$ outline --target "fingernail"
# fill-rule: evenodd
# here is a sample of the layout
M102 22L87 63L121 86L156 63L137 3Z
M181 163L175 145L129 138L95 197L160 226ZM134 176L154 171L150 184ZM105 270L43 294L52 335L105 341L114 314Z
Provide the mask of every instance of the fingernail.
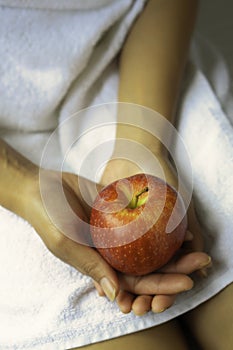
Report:
M108 278L104 277L103 277L100 282L100 284L104 292L110 301L114 301L116 296L116 291L113 285L109 280Z
M208 256L208 258L204 263L200 264L200 268L206 267L210 267L211 265L212 260L210 256Z
M186 287L183 291L183 292L187 292L191 290L194 286L193 284L192 286Z
M152 311L155 313L160 313L164 312L167 308L161 308L163 309L155 310L153 309Z
M148 311L147 311L140 313L136 313L134 312L135 315L139 317L144 316L146 314L147 314Z
M158 310L157 313L161 313L165 311L167 309L165 308Z
M185 240L186 241L192 241L194 237L192 233L190 231L186 231Z
M199 270L199 275L204 278L206 278L208 275L207 270L205 268L201 268L203 269Z

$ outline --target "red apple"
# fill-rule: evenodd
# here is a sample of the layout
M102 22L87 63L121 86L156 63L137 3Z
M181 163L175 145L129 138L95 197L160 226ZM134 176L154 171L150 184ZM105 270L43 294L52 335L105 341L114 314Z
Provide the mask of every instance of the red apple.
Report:
M91 214L90 224L91 226L91 236L95 247L108 263L117 270L127 274L136 275L145 275L160 268L168 262L182 245L187 227L187 219L184 204L181 197L174 188L173 188L164 181L152 175L138 174L133 176L115 181L101 190L94 202Z

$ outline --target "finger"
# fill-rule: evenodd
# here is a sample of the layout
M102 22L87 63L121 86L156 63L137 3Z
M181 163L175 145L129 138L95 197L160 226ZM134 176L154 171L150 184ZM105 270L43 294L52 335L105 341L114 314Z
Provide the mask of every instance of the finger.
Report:
M138 277L121 274L119 278L120 278L120 282L122 289L126 290L132 293L139 295L144 295L167 294L176 294L185 291L190 290L193 286L193 282L190 277L183 274L171 274L155 273L150 275L142 276Z
M187 241L185 242L186 248L187 248L191 251L203 251L204 249L204 243L203 236L200 230L198 229L192 229L193 235L193 239L191 241Z
M191 202L188 212L188 229L193 235L193 239L190 244L191 249L194 251L203 251L204 249L204 241L203 237L202 228L197 218L197 217L193 202Z
M185 240L187 242L188 240L188 242L193 240L194 237L192 233L188 230L187 230L184 238L184 242Z
M175 273L190 274L205 267L207 267L211 265L211 257L206 254L207 253L201 252L193 252L180 257L177 261L173 261L169 263L160 270L161 272L170 273Z
M151 304L151 308L154 313L159 313L163 312L174 304L176 297L176 295L156 295L153 299Z
M58 257L61 256L63 261L64 261L76 268L77 270L86 275L89 276L100 285L104 293L108 298L111 301L115 300L116 296L119 291L119 284L117 275L115 271L100 255L96 250L88 246L82 245L71 240L66 237L55 247L56 254Z
M75 265L80 272L93 278L97 282L98 282L101 288L110 301L114 301L116 297L118 290L118 281L117 276L115 272L99 254L98 252L91 248L86 246L82 246L75 252L73 261Z
M188 212L189 227L191 231L192 231L194 235L194 239L192 241L190 245L190 249L194 251L203 251L204 249L203 229L200 224L198 220L197 216L193 202L192 201ZM197 274L201 277L207 277L208 273L207 272L207 268L203 267L197 271Z
M116 301L121 311L126 314L130 312L131 312L132 308L133 301L135 297L134 295L125 291L121 290L120 290L116 298ZM100 297L106 296L103 290L99 284L97 282L93 281L94 283L94 285Z
M151 310L151 305L153 298L152 296L148 295L143 295L136 297L132 305L132 309L135 315L140 316L144 315L145 314L149 311Z
M116 301L121 311L126 314L130 312L131 312L132 308L133 301L135 297L134 295L125 291L121 290L120 290L116 298Z
M103 290L99 284L100 283L98 283L95 281L93 281L95 287L99 295L99 296L103 297L101 296L105 296L105 294Z
M199 270L195 273L202 278L204 278L208 277L208 269L207 268L203 268Z

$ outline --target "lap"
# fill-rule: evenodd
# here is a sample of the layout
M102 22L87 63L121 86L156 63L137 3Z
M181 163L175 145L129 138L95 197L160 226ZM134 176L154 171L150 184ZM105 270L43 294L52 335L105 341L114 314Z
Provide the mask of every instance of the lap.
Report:
M181 318L188 326L194 336L198 341L204 349L219 350L232 350L233 338L233 282L215 296L191 311L182 316Z
M118 349L125 350L132 347L138 350L154 350L158 349L163 350L183 350L190 349L189 342L186 338L181 325L184 324L189 327L189 337L194 337L200 347L209 350L231 350L233 342L233 334L232 330L233 320L233 283L215 296L193 310L188 312L177 319L170 321L158 326L138 332L112 339L102 342L85 346L77 349L93 350L113 350Z
M188 350L188 346L177 321L171 321L161 325L131 334L123 336L102 342L86 346L81 348L77 348L77 350L85 349L86 350L120 350L118 349L125 350L131 349L144 350L172 350Z

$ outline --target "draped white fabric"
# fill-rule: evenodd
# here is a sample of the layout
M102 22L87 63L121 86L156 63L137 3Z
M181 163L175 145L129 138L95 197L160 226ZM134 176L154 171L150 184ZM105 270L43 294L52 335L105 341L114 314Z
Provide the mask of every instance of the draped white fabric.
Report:
M80 346L129 333L159 324L191 309L208 299L231 282L233 278L232 239L231 229L232 225L233 154L232 117L232 89L231 85L232 71L229 60L233 53L232 47L226 39L226 34L232 34L232 22L221 17L225 45L208 28L215 28L216 12L223 13L222 1L216 1L215 6L211 0L205 1L201 8L201 12L188 66L178 113L178 129L185 142L192 163L195 197L199 214L205 229L206 250L213 256L214 264L208 278L204 280L197 279L193 290L179 296L175 306L158 316L151 313L139 318L132 314L124 315L118 310L117 306L98 296L90 280L56 258L48 251L30 225L4 208L0 208L0 349L62 349ZM95 104L117 101L118 73L115 59L133 21L144 5L144 0L54 1L0 0L0 122L1 136L28 157L39 164L43 148L54 129L74 113L83 108ZM66 129L65 133L58 133L50 166L57 168L67 147L73 130ZM75 168L71 156L69 166ZM208 26L204 21L208 15Z

